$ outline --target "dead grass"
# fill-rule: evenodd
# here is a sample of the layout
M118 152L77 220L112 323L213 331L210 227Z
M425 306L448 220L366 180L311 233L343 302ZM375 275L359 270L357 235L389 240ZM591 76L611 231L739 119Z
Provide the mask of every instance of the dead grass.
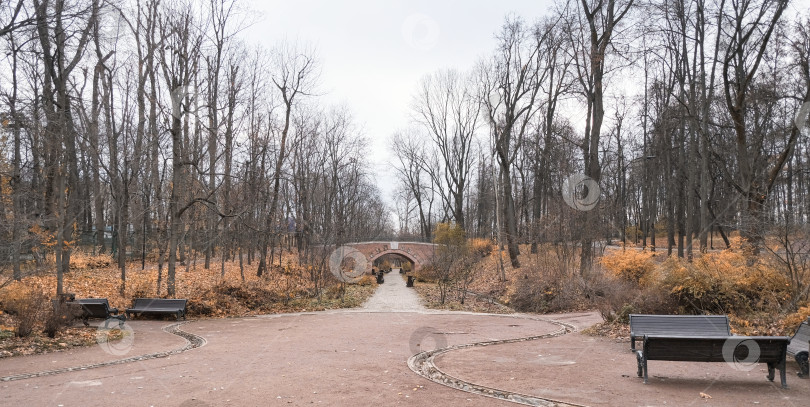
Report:
M5 325L11 317L7 315L0 315L0 359L8 357L39 354L69 350L74 348L92 346L98 343L97 334L97 328L93 326L68 327L59 331L55 338L50 338L39 330L33 332L30 336L23 338L16 337L10 327ZM116 328L112 328L104 332L106 341L113 342L121 340L126 332Z
M497 302L490 298L485 296L468 293L463 304L459 301L459 294L455 291L449 293L445 303L441 305L439 288L436 284L420 282L416 283L414 287L422 299L424 304L428 308L445 310L475 312L504 314L513 313L514 310Z

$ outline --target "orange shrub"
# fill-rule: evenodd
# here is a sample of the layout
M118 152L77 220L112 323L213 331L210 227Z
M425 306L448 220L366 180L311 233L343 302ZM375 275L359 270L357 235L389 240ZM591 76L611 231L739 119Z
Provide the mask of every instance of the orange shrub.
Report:
M804 306L799 308L797 312L788 315L782 319L782 325L781 330L782 334L787 335L793 335L800 324L809 318L810 318L810 303Z
M683 311L687 313L699 313L708 312L717 313L746 312L756 310L771 309L778 312L789 298L789 282L777 269L767 264L759 262L750 263L748 257L740 251L727 250L716 253L708 253L698 257L691 263L682 259L672 258L663 263L662 269L664 276L663 285L678 301Z
M468 240L468 246L471 252L482 258L488 256L492 251L494 247L493 243L490 239L478 238L473 238Z
M644 286L649 286L655 282L655 275L656 264L653 258L655 254L651 252L634 250L627 250L615 251L605 254L600 261L603 267L613 276L622 280Z

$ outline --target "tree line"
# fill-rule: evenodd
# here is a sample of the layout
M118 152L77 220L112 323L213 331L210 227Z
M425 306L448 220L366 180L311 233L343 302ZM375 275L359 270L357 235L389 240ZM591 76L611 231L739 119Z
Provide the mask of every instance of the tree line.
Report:
M0 2L0 42L3 49L0 153L2 264L17 279L46 266L46 257L54 255L59 293L73 253L82 242L115 256L120 274L122 294L126 289L128 259L152 257L157 263L157 292L174 296L177 268L199 254L208 269L217 258L224 275L226 259L256 265L249 270L261 276L281 260L282 251L296 249L304 262L314 262L314 244L334 244L390 231L386 208L366 160L368 143L346 106L326 104L319 95L320 64L312 46L287 39L267 48L247 42L242 30L253 23L250 11L240 1L79 0L4 0Z
M732 230L740 234L744 249L755 255L764 249L795 252L793 242L807 247L807 228L810 211L810 144L808 138L810 99L810 16L801 3L782 0L731 1L727 0L559 0L547 14L533 21L525 16L508 16L495 36L497 47L468 70L441 70L424 76L414 93L411 106L412 124L392 136L391 147L397 157L399 233L429 237L436 224L447 221L463 226L469 236L495 238L507 250L513 267L519 267L520 244L535 252L539 243L575 242L580 254L579 271L587 275L595 258L609 242L637 243L652 251L665 247L667 253L690 259L697 253L728 246ZM764 242L775 237L784 247L773 249Z

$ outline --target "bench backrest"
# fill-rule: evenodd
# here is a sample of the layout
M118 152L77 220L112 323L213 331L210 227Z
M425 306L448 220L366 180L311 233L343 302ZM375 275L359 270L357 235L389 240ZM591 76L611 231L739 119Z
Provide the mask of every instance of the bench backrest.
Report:
M788 353L795 355L801 352L806 352L810 351L810 321L804 321L799 327L795 334L791 339L790 345L788 347Z
M86 315L92 317L104 318L109 317L110 309L107 303L95 302L82 302L78 304L80 304L83 311Z
M712 337L682 336L676 337L652 335L654 336L644 336L643 355L648 360L689 361L710 362L733 362L749 363L758 362L762 363L779 362L785 359L786 351L790 338L786 337L757 336L751 337L744 336Z
M152 308L155 309L172 309L185 310L187 299L173 299L151 298L138 298L134 300L133 308L146 309Z
M73 301L81 305L83 311L87 316L101 318L105 318L109 316L110 312L110 308L109 303L107 298L88 298L84 299L78 299Z
M728 317L724 315L660 315L630 314L630 326L631 336L639 338L645 335L693 336L710 337L724 337L730 335L730 330Z
M78 299L73 302L75 302L83 305L88 304L101 304L106 305L109 309L109 303L107 298L85 298L83 299Z

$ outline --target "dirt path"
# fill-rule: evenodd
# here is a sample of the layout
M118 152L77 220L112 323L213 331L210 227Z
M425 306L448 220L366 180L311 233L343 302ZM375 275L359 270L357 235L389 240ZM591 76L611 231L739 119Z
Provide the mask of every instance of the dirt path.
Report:
M379 286L374 295L363 305L362 310L369 312L425 312L426 308L422 305L418 294L411 288L406 287L406 282L404 276L393 271L385 275L385 282Z

